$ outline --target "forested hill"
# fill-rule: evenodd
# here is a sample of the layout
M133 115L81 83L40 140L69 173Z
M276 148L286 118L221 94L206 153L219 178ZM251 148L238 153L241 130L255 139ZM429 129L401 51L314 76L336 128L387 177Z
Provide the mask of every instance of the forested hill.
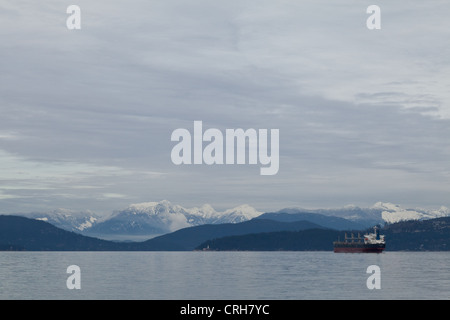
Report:
M404 221L387 225L382 230L386 236L387 241L386 250L397 251L395 250L418 251L450 251L450 217L443 217L434 219L415 221L417 220Z
M37 251L67 251L90 250L113 250L117 248L117 244L112 242L84 236L79 234L58 228L47 222L16 216L2 215L0 218L0 250L10 250L14 251L18 250Z
M232 250L264 251L279 250L312 251L320 250L325 251L333 251L332 243L339 237L343 238L344 233L334 230L314 229L295 231L287 231L253 234L212 239L201 244L197 249L201 250L208 247L211 250ZM432 219L420 221L405 221L386 225L381 231L386 237L386 251L450 251L450 217Z
M58 228L51 224L43 221L18 216L0 215L0 250L5 251L71 251L126 251L175 250L174 246L166 243L162 244L156 241L151 243L121 243L84 236L76 233Z

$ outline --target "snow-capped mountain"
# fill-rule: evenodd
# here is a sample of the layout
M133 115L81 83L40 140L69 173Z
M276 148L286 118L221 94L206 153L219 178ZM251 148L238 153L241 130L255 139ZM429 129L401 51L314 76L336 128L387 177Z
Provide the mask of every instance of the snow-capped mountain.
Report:
M81 232L85 230L90 228L98 222L101 221L101 217L95 213L89 210L85 211L77 211L61 208L48 212L33 212L19 215L31 218L48 222L60 228L65 230L77 232Z
M237 223L247 221L259 216L263 213L248 205L243 205L223 211L216 211L210 204L205 204L199 207L187 208L173 204L166 200L156 202L147 202L132 204L126 208L115 212L109 217L101 216L90 211L84 211L80 212L66 209L58 209L50 212L19 214L26 217L43 220L63 229L101 238L123 240L141 240L168 233L184 228L206 224ZM378 202L369 208L362 208L352 205L334 209L317 209L287 208L277 211L285 213L297 213L301 212L316 213L327 216L333 216L347 219L366 227L370 227L376 224L391 223L407 220L422 220L440 217L450 216L450 209L442 206L438 209L408 209L392 203Z
M207 204L200 207L188 208L172 204L166 200L158 202L148 202L133 204L127 208L117 212L110 218L93 226L92 228L86 229L84 233L100 236L101 235L132 235L136 236L140 235L151 236L159 235L175 231L183 228L205 224L230 223L235 223L249 220L263 213L248 205L243 205L221 212L216 211L211 205Z
M403 208L398 205L390 203L377 202L372 208L376 209L381 211L381 216L384 221L389 223L393 223L406 220L424 220L441 217L450 216L450 209L442 205L439 209L423 209L417 208L411 209L407 208Z
M341 208L321 209L286 208L279 211L280 212L290 213L304 212L317 213L329 216L334 216L339 217L362 224L368 227L376 224L393 223L406 220L423 220L441 217L450 216L450 209L446 207L442 206L438 209L424 209L416 208L412 209L408 208L404 208L399 205L385 202L377 202L372 206L367 208L363 208L353 205L348 205Z
M218 212L215 216L211 216L211 219L209 223L217 224L220 223L237 223L247 221L252 219L262 214L263 213L258 211L249 205L245 204L231 209L226 210L223 212Z

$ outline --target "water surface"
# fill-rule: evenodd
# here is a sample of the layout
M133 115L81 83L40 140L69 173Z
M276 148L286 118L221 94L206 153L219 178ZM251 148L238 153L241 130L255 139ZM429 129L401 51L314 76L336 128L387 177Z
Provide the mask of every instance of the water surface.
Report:
M332 252L0 252L0 299L193 299L274 299L279 300L302 299L450 299L450 252L385 252L381 254L336 254ZM81 289L68 290L66 283L69 276L66 268L71 265L78 265L81 271ZM370 274L365 272L370 265L380 266L381 289L368 289L366 282Z

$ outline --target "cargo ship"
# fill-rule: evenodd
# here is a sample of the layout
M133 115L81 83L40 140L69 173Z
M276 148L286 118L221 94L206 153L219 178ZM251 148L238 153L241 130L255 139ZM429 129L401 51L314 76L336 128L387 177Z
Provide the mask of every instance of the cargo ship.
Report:
M357 237L355 237L352 232L350 237L348 237L346 232L344 241L340 241L340 240L333 242L334 252L339 253L381 253L385 248L385 236L379 234L379 228L375 226L374 228L374 232L372 233L365 234L363 238L361 237L359 232Z

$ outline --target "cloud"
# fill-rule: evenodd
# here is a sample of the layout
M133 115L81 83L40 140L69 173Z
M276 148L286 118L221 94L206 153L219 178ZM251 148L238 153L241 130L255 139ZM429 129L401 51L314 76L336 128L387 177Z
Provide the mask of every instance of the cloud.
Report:
M156 172L136 172L115 166L103 166L90 163L84 163L64 161L53 161L34 159L29 159L0 150L0 175L1 179L0 192L0 200L16 199L15 210L21 209L23 202L27 208L32 202L38 209L45 202L66 200L87 201L102 201L110 199L127 199L128 195L111 192L104 192L110 189L112 185L117 184L117 180L135 179L136 175L145 176L150 179L161 174ZM10 206L9 202L4 204L3 211ZM82 203L80 208L87 208Z
M447 205L448 177L450 102L449 85L448 4L441 1L379 4L382 10L382 30L369 31L365 26L367 2L290 1L135 1L131 3L80 0L82 30L68 31L65 25L66 5L54 0L44 4L28 1L2 3L0 26L0 112L0 160L2 203L9 209L34 206L100 208L105 211L128 205L128 201L141 202L165 199L188 206L210 203L223 208L246 203L263 210L288 205L312 205L386 201L436 202ZM205 128L280 129L280 171L275 177L259 177L257 166L174 166L170 161L171 132L178 128L191 128L194 120L202 120Z

